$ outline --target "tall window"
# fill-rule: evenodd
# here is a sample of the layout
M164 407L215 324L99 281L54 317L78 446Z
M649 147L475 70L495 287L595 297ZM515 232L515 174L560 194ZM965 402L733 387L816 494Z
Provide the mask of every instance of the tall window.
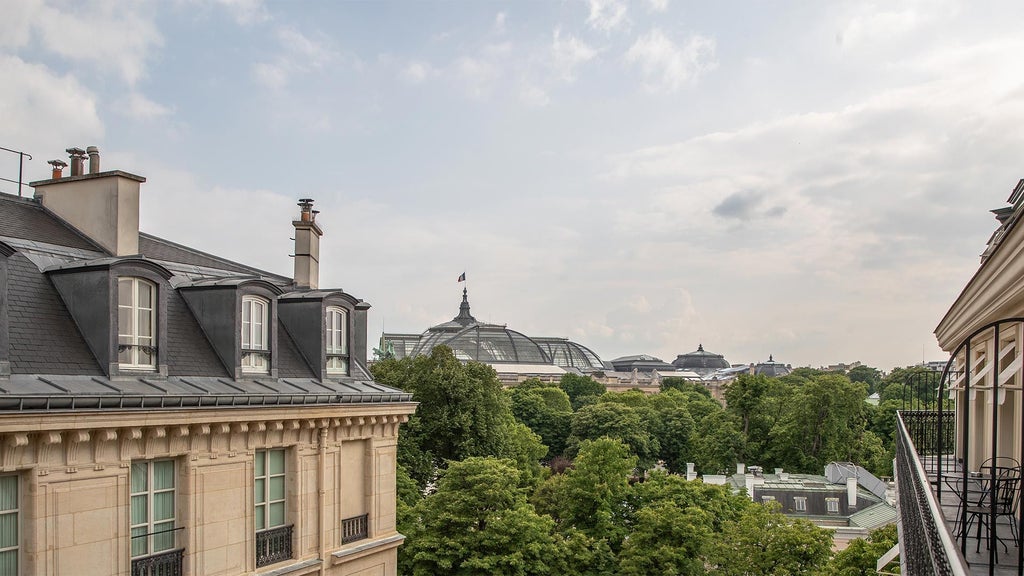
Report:
M269 372L270 363L269 358L268 326L269 304L267 300L253 296L244 296L242 302L242 323L241 327L242 353L242 371L264 373Z
M807 498L805 497L794 497L794 510L798 512L806 512L806 508Z
M257 450L255 454L255 526L257 531L281 526L285 524L285 449L274 449L272 450Z
M347 312L341 307L328 307L326 311L326 345L327 363L326 367L328 374L345 375L349 374L349 365L347 339Z
M156 344L155 337L156 315L156 285L142 278L127 277L118 279L118 361L121 368L154 369L156 361Z
M175 522L176 518L175 487L175 462L171 460L133 462L131 468L130 522L131 540L131 554L133 558L170 550L175 547Z
M19 547L19 484L17 475L0 476L0 574L18 574Z
M827 513L832 514L839 514L839 498L825 498L826 504Z

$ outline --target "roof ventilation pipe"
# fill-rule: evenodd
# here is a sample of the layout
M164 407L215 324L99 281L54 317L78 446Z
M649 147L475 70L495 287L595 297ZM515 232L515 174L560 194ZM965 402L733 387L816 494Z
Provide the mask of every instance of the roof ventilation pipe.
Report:
M86 155L86 151L80 148L74 147L66 149L66 151L70 157L70 163L71 169L70 176L73 177L83 175L84 162Z
M100 156L98 148L95 146L89 146L86 150L89 160L89 174L97 174L100 170Z

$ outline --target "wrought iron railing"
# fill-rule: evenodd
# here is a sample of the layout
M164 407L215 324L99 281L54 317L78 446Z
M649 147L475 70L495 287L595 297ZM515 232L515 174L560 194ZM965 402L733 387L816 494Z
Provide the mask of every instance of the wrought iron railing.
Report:
M912 575L965 576L969 574L967 566L946 525L937 499L930 487L930 482L903 420L902 413L897 413L895 472L897 481L900 555L903 573Z
M256 533L256 566L260 567L290 559L294 556L292 544L293 536L293 524L262 531Z
M955 456L955 413L951 410L938 411L934 410L901 410L899 412L907 432L914 445L918 456L927 473L934 475L941 471L945 473L956 469Z
M343 544L367 538L368 536L368 513L363 515L349 518L342 520L342 542Z
M133 559L131 563L131 576L180 576L184 575L183 566L184 548L170 551L139 558Z

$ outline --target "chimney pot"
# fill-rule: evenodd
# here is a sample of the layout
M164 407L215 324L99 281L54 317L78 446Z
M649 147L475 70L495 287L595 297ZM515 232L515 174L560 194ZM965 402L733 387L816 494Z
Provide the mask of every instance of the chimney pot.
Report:
M100 172L100 156L98 147L94 146L90 146L86 149L89 159L89 174L96 174Z
M81 148L73 147L66 150L70 157L71 163L70 161L71 170L70 177L79 176L83 174L84 160L87 152Z
M314 200L310 198L301 198L297 204L301 210L299 220L292 222L295 229L294 274L293 279L296 285L304 288L317 289L319 280L319 243L322 232L315 222L316 215L320 211L312 210Z
M62 170L69 165L61 159L57 159L46 162L52 166L52 179L58 179L62 177Z

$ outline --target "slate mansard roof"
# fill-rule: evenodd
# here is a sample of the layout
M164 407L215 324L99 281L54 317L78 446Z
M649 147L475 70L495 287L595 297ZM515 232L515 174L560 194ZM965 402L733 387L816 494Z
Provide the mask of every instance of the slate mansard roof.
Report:
M255 281L278 288L280 300L302 298L305 293L321 296L341 291L309 291L296 288L291 278L266 272L140 232L139 255L123 258L113 256L35 201L0 193L0 362L0 394L0 410L91 409L142 409L243 406L268 406L411 401L411 394L373 382L365 363L365 354L356 349L361 340L351 334L350 376L320 379L279 319L277 323L276 378L262 374L235 379L227 370L180 292L186 287L235 284ZM168 374L145 372L108 376L87 343L82 331L50 276L57 271L80 269L127 261L160 267L171 274L166 291L166 310L157 320L166 323L166 340L157 343Z

